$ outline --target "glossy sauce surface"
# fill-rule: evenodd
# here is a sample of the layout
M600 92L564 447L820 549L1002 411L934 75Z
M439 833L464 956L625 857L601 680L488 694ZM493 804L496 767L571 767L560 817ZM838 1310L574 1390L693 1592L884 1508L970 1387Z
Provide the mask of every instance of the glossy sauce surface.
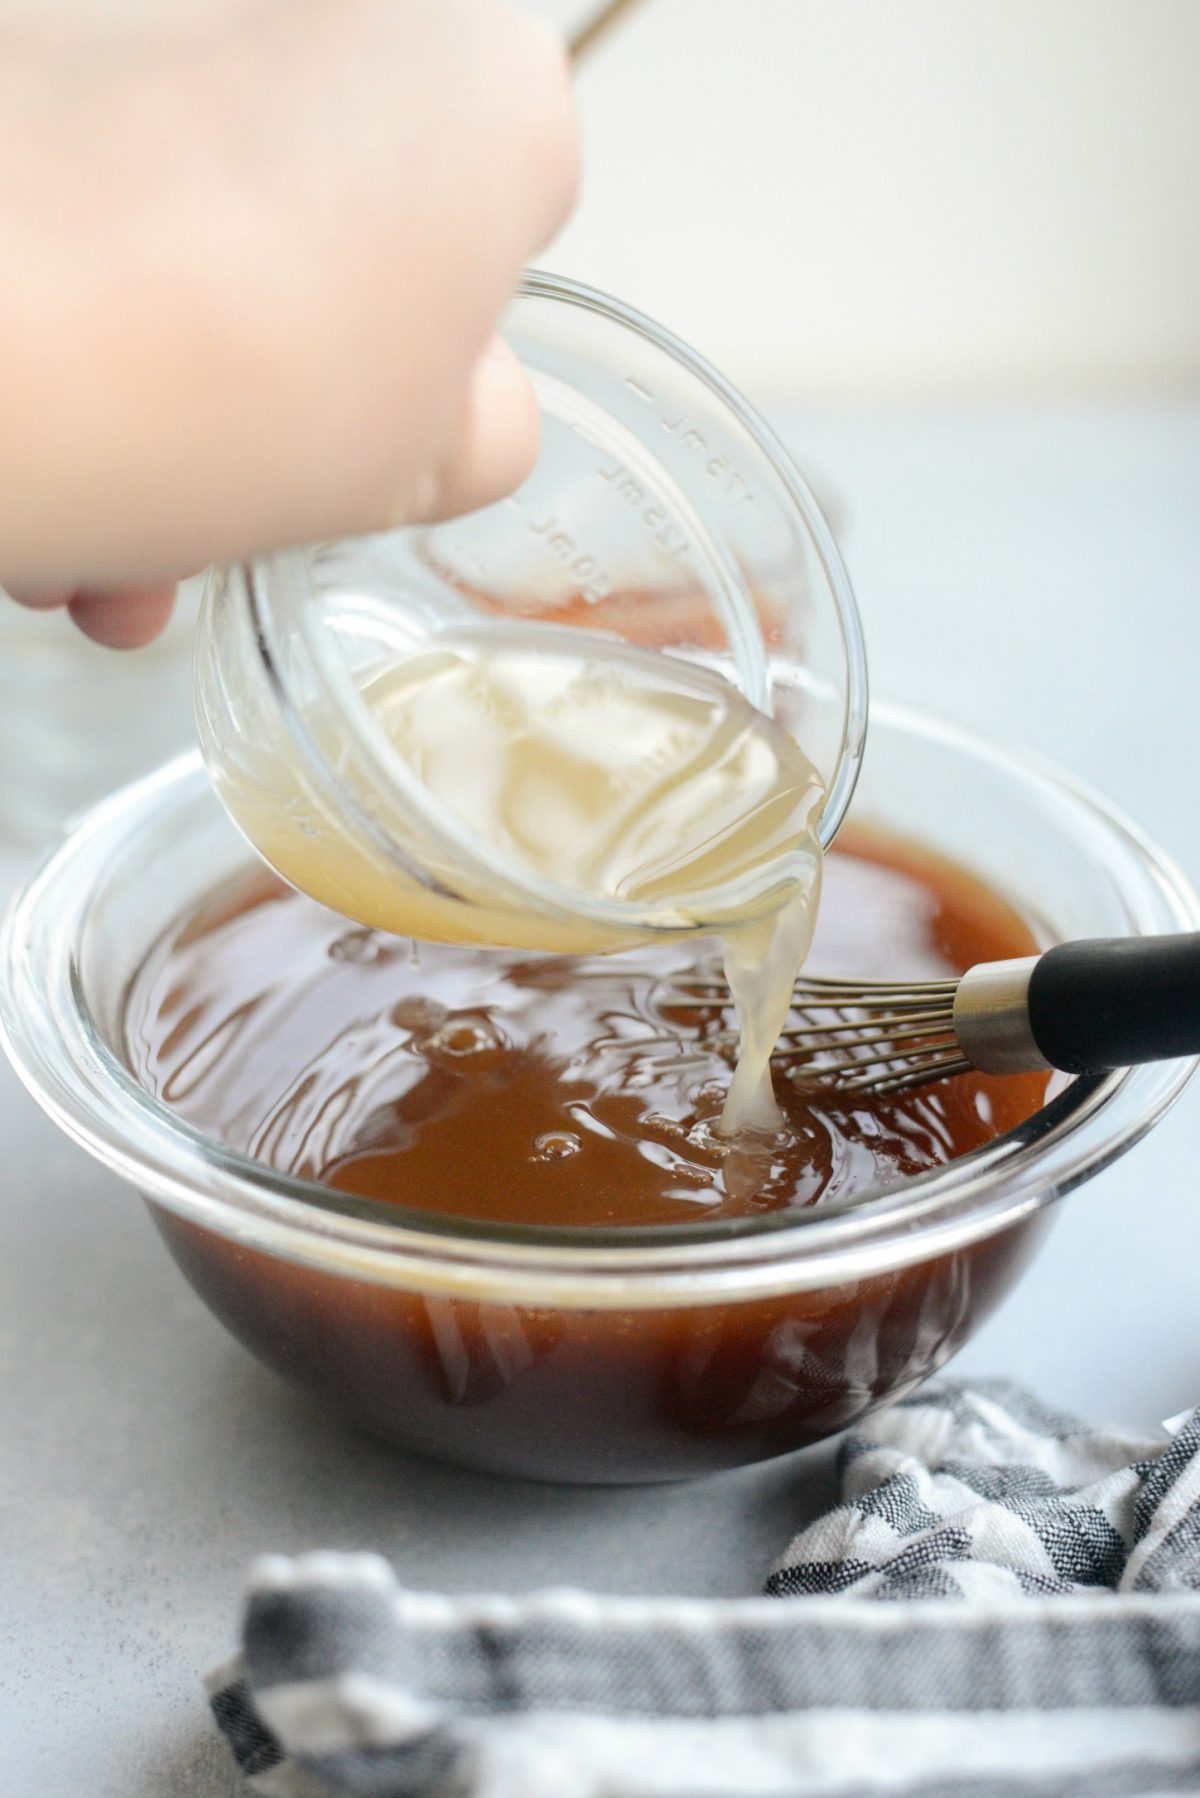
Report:
M1044 1099L1045 1078L967 1076L897 1098L840 1102L793 1080L778 1062L774 1081L785 1124L774 1135L728 1142L715 1129L735 1054L730 1012L674 1007L673 982L695 970L716 971L710 944L659 945L608 957L561 957L400 940L355 927L259 873L219 896L152 952L128 994L127 1043L132 1070L153 1094L212 1137L273 1167L369 1198L485 1220L612 1227L735 1218L874 1189L966 1152L1027 1117ZM844 833L829 862L810 972L933 978L961 972L975 962L1026 954L1037 946L1019 915L969 875L919 849L861 831Z

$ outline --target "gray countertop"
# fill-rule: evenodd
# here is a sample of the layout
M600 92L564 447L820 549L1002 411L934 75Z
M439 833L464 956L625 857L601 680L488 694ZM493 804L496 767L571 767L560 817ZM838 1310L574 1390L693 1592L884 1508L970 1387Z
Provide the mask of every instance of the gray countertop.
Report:
M1 1484L0 1789L11 1798L214 1798L231 1790L230 1768L205 1719L199 1670L232 1647L243 1566L256 1551L326 1546L381 1549L418 1586L502 1588L571 1583L607 1590L740 1594L757 1589L774 1554L831 1491L828 1449L685 1486L634 1489L555 1489L438 1469L356 1436L257 1366L223 1333L176 1274L137 1200L54 1131L3 1069L0 1080L5 1175L0 1215ZM834 517L863 606L876 688L1052 754L1116 798L1200 880L1200 409L1089 409L970 414L817 415L783 423ZM1144 1144L1066 1203L1046 1248L1015 1294L958 1359L955 1371L1015 1374L1065 1406L1150 1425L1200 1399L1200 1255L1193 1160L1200 1121L1199 1085Z

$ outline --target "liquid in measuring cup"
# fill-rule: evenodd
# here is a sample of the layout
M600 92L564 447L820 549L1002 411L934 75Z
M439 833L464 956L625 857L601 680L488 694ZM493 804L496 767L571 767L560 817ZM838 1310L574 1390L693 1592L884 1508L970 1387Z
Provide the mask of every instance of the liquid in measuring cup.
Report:
M251 841L285 879L332 909L386 932L440 941L588 953L616 950L663 935L720 935L739 1014L742 1048L721 1122L726 1131L779 1126L768 1065L815 922L821 863L817 826L825 789L799 744L710 667L579 631L466 625L440 631L365 681L361 695L397 762L404 787L464 841L485 847L497 870L493 883L475 855L423 885L387 854L386 838L405 846L406 813L380 817L380 846L348 839L343 818L316 807L279 806L277 794L295 783L287 768L267 769L252 786L222 781L222 798ZM305 723L331 759L336 755L337 720L312 716Z

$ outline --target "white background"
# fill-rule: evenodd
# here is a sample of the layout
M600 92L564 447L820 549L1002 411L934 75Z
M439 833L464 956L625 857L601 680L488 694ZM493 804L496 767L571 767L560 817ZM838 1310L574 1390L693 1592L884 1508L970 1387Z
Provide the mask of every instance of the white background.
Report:
M544 261L607 288L671 325L762 401L856 399L1161 394L1200 384L1200 8L1196 0L646 0L579 76L587 164L580 213ZM562 26L589 14L589 0L527 0Z

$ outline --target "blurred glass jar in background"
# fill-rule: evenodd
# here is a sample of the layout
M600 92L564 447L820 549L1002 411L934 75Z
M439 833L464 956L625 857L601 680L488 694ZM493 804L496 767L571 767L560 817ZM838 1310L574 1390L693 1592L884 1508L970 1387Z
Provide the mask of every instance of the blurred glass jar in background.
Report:
M190 744L194 736L191 690L192 639L202 580L184 582L171 624L156 642L135 652L114 652L91 643L61 615L29 611L0 598L0 843L6 861L46 842L70 815Z

